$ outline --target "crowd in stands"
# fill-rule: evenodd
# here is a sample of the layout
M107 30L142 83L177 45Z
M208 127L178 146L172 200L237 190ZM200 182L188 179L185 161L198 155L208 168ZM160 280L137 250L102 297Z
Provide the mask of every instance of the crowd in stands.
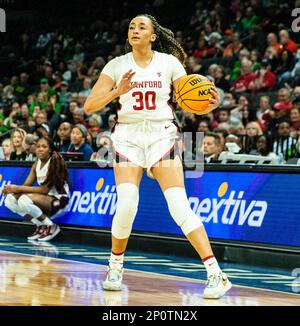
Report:
M117 118L118 101L113 101L98 114L86 116L83 109L85 101L105 64L113 58L123 54L128 23L133 15L144 11L154 15L162 25L166 25L173 30L176 38L186 50L186 69L188 74L197 73L208 76L223 93L221 107L206 115L195 115L182 110L174 103L176 117L183 132L204 132L205 136L200 149L197 143L192 149L194 155L203 149L206 163L235 161L231 157L246 155L264 157L277 164L295 162L300 158L300 59L299 36L291 30L291 8L300 7L300 1L253 0L247 1L236 0L224 1L175 1L172 14L168 15L170 4L167 0L152 0L142 8L132 7L125 1L119 8L108 7L80 28L80 21L73 28L60 26L41 30L25 28L11 38L7 37L0 45L0 100L0 137L4 160L35 160L35 141L42 135L48 135L53 138L60 152L82 153L80 159L86 161L99 159L99 149L104 148L109 152L111 147L110 134ZM183 12L181 19L176 19L176 13Z

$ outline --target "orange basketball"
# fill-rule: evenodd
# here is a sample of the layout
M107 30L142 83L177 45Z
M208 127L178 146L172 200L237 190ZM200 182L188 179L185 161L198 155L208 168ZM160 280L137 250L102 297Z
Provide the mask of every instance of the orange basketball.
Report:
M209 79L204 76L197 74L192 74L186 76L182 78L176 90L175 95L178 104L183 110L194 113L199 115L208 113L212 109L208 107L210 98L212 97L210 90L213 84Z

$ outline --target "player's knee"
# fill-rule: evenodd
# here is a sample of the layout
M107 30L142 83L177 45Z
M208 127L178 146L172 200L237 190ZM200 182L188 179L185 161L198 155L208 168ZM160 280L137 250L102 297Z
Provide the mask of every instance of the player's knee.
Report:
M17 200L12 194L8 194L5 199L4 203L6 207L10 210L15 213L18 213L18 204Z
M203 225L199 217L193 212L191 208L184 188L180 187L173 187L167 189L164 193L165 198L166 198L170 214L177 224L182 230L185 235L186 235Z
M113 220L112 227L112 232L113 236L119 239L124 239L129 237L132 227L133 222L137 212L138 202L139 198L138 189L136 185L129 183L121 183L117 188L118 200L116 212Z
M29 215L33 217L33 218L37 218L41 216L42 215L42 211L39 207L35 205L30 197L26 195L22 195L18 200L18 204L19 208L22 213L22 215Z

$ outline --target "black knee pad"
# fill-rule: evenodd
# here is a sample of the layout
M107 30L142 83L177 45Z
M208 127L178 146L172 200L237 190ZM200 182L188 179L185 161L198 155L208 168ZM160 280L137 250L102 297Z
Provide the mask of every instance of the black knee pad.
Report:
M66 207L69 201L69 198L65 196L62 196L60 199L56 198L54 198L51 204L51 208L52 214L53 216L58 211Z

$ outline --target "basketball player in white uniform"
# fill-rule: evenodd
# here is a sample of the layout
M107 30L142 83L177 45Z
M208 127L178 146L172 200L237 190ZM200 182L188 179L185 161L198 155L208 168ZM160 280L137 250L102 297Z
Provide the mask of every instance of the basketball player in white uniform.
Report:
M89 114L99 111L113 100L119 97L120 106L117 123L112 134L112 139L115 152L114 170L118 199L117 209L112 224L112 247L107 276L103 284L104 290L121 290L124 255L138 206L140 182L145 168L149 175L157 180L165 196L171 216L180 227L201 258L207 270L208 279L204 294L204 298L219 298L230 289L231 284L226 275L221 270L213 253L204 227L200 219L191 209L185 192L183 170L180 158L174 151L177 137L177 128L173 122L174 118L172 109L168 103L172 95L172 87L176 87L186 73L182 64L184 60L184 51L175 39L171 31L159 25L153 16L143 14L132 19L129 25L128 36L126 47L127 54L112 60L106 65L85 104L85 112ZM214 87L211 92L213 96L208 107L212 110L219 106L219 95Z
M51 139L42 137L38 141L36 147L36 153L38 160L34 163L28 176L23 186L11 185L4 186L3 192L6 196L5 201L5 206L12 211L22 216L26 216L32 223L36 225L36 229L32 235L26 238L29 240L48 241L54 238L60 231L59 226L51 221L48 216L54 217L65 209L70 197L69 180L65 162L61 156L55 150L53 143ZM37 187L31 185L36 181L39 183Z

